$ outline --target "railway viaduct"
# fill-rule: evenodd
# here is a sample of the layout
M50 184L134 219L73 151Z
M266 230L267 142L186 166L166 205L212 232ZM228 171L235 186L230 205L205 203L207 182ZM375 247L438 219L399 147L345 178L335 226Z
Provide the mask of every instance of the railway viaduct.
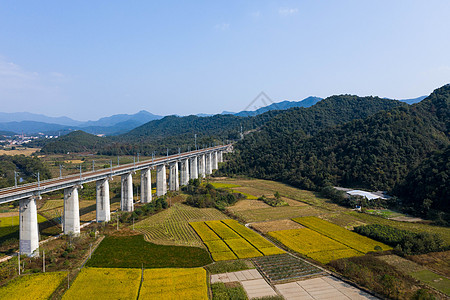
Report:
M120 210L125 211L134 211L132 176L135 172L140 171L141 189L141 203L150 203L152 200L151 169L156 168L156 196L164 196L167 192L167 188L172 191L179 190L180 185L187 185L190 179L202 178L212 173L213 170L218 168L218 162L222 162L223 153L231 150L231 144L207 148L149 160L137 162L95 171L81 173L49 180L6 188L0 190L0 204L19 200L19 210L20 254L39 255L39 239L36 200L41 198L41 194L64 189L64 215L62 223L64 234L80 234L79 198L78 193L84 183L96 181L96 222L110 222L110 208L109 181L115 176L121 176L121 193ZM167 166L169 171L168 182L166 172Z

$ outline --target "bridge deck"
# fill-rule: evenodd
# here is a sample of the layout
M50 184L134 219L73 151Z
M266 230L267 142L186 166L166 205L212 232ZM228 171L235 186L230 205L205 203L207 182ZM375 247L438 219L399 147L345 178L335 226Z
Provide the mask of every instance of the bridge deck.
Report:
M169 156L156 158L152 160L147 160L138 162L95 171L86 172L79 174L70 175L60 178L51 179L43 181L21 185L14 187L5 188L0 190L0 204L22 199L27 197L36 196L41 194L65 188L77 184L81 184L98 180L109 177L122 175L131 172L166 163L177 161L184 158L189 158L193 156L218 150L226 150L231 145L222 145L183 153Z

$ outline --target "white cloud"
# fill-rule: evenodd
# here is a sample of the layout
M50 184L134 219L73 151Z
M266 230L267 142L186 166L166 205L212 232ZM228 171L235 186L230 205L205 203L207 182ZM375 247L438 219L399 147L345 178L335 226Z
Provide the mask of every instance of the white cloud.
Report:
M230 28L230 24L228 23L219 23L221 24L216 24L214 28L217 30L224 31L228 30Z
M298 13L298 9L296 8L280 8L278 12L279 14L283 16L287 16L292 15Z

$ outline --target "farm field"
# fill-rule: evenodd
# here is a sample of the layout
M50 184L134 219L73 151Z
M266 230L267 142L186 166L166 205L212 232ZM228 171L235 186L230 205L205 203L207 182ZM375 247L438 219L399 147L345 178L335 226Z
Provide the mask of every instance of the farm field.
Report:
M391 265L404 274L410 275L414 278L439 290L449 296L450 296L450 279L447 278L432 271L427 269L427 268L407 259L400 257L396 255L384 255L377 258Z
M22 155L29 156L35 152L40 150L40 148L25 148L21 149L9 150L0 149L0 155L8 155L12 156L17 155Z
M429 269L437 272L449 278L450 278L450 250L446 251L438 252L419 255L407 256L408 259L428 268Z
M330 202L330 200L323 198L312 192L295 188L286 184L278 182L266 180L258 179L237 179L227 178L225 179L220 179L216 181L212 182L212 184L224 184L239 185L240 187L256 189L259 193L255 191L253 192L257 195L272 195L278 191L282 197L285 197L294 200L303 202L314 206L327 208L334 209L338 206Z
M320 214L320 210L314 207L310 206L290 206L272 207L258 200L241 200L234 205L228 208L228 211L239 218L247 223L259 222L276 220L289 219L296 217L303 216L315 216ZM255 206L255 203L250 201L260 202L257 204ZM257 208L261 205L259 203L261 203L264 207Z
M78 275L72 285L64 295L62 299L72 299L76 300L81 299L137 299L140 283L142 269L110 268L83 268Z
M250 226L258 231L263 233L267 233L271 231L276 231L294 229L300 229L305 227L289 219L286 220L279 220L262 222L252 223L251 222Z
M16 216L12 216L0 218L0 241L3 241L16 238L18 239L19 237L19 215L14 215ZM47 219L39 214L37 215L38 223L42 223L46 221L47 221Z
M252 261L257 267L268 279L272 283L278 283L283 281L290 280L289 281L305 277L313 276L323 274L322 270L312 265L311 264L289 254L282 254L278 255L263 257L253 258Z
M303 228L301 229L294 229L269 232L268 234L289 248L299 253L309 257L324 264L325 264L333 260L355 256L362 255L362 253L351 248L341 243L312 230L307 228Z
M220 221L192 222L191 225L202 239L210 252L214 260L217 261L240 258L238 259L268 255L284 253L284 252L262 237L258 234L240 224L234 220L227 219Z
M207 274L205 269L201 268L184 269L168 268L162 269L148 269L144 270L143 281L138 299L190 299L194 300L199 299L208 299Z
M151 242L156 244L167 245L192 246L197 247L204 247L202 241L197 235L191 226L189 226L189 222L194 222L210 220L218 220L226 218L226 216L215 208L196 208L179 203L176 203L170 208L141 221L135 224L135 229L144 234L146 239Z
M61 222L61 215L63 214L64 206L64 199L51 199L46 201L42 207L37 211L43 215L50 220L54 220L59 223ZM86 200L80 199L79 203L80 211L80 222L88 222L96 218L96 200ZM110 200L111 204L110 209L112 211L120 207L120 198L114 198Z
M93 254L91 258L86 265L92 267L123 268L152 268L175 267L198 267L206 265L212 262L206 249L196 247L176 246L158 245L145 241L144 235L133 235L131 236L107 236L101 243Z
M0 287L0 299L12 299L13 294L15 299L49 299L53 293L67 276L67 272L51 272L49 273L43 273L28 275L24 275L17 278L8 283L7 285Z
M331 223L323 220L316 217L302 217L300 218L294 218L293 220L321 234L339 242L351 248L361 252L365 253L376 250L375 248L379 247L383 250L388 250L393 248L384 244L350 231L337 225Z

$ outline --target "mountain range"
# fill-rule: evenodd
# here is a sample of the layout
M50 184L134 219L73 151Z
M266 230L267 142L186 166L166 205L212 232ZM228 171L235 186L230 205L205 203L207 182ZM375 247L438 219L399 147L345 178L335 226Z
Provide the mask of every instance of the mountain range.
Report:
M5 113L0 111L0 131L19 134L23 133L28 134L33 134L42 133L48 135L64 135L77 130L82 130L88 133L95 134L110 135L119 135L125 133L151 121L162 119L163 116L153 114L147 111L143 110L135 114L118 114L101 118L95 121L78 121L65 116L61 117L51 117L41 114L36 114L27 112ZM237 113L225 111L220 114L224 115L232 115L242 117L256 116L269 111L278 110L284 110L296 107L311 107L323 99L311 96L299 101L283 101L265 106L252 111L248 110L242 111ZM410 104L419 102L427 96L423 96L418 98L401 100L400 101ZM208 117L214 115L206 114L197 114L196 117Z

